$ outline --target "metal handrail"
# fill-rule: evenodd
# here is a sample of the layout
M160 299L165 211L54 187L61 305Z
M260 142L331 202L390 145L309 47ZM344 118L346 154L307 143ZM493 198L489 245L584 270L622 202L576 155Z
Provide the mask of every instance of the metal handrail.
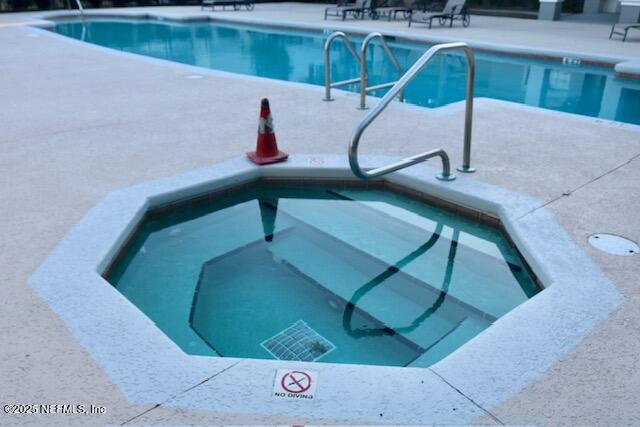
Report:
M83 21L85 18L84 12L84 8L81 2L81 0L75 0L75 2L80 12L80 14Z
M411 166L436 156L441 158L443 165L443 172L436 177L442 180L452 180L456 177L450 173L449 158L446 152L441 149L437 149L406 158L390 165L380 167L367 171L363 170L358 161L358 146L362 135L367 128L382 112L388 105L415 77L435 55L443 51L463 49L467 60L467 76L465 114L463 164L457 168L460 172L470 173L476 171L470 165L471 138L472 124L475 65L473 53L470 47L464 43L447 43L434 46L422 55L413 65L393 86L355 128L351 138L348 151L350 167L355 175L363 179L370 179Z
M343 32L335 32L330 35L325 43L324 48L325 76L325 97L323 100L328 101L332 101L331 94L331 88L339 87L355 83L362 82L360 77L333 83L331 81L331 71L330 66L331 62L330 57L330 47L335 39L340 38L349 51L355 58L356 62L360 63L360 57L353 46L351 44L347 35Z
M366 93L390 87L394 85L396 81L389 82L368 87L368 73L366 63L366 56L368 48L372 40L379 38L383 49L397 70L399 75L402 76L403 72L401 65L389 47L381 33L375 32L368 34L362 42L360 50L360 54L357 53L346 34L338 31L331 34L326 41L324 47L325 79L325 101L332 101L331 94L331 89L356 83L360 83L360 109L366 109ZM331 78L331 66L330 49L333 42L339 37L360 66L360 77L354 78L332 83ZM401 101L405 100L402 90L399 95Z
M366 109L366 96L367 92L371 92L393 86L397 81L390 82L368 87L368 75L366 63L366 56L367 50L371 41L377 38L379 39L383 49L395 67L398 72L399 76L403 76L403 70L399 62L387 44L383 35L378 32L371 32L363 41L361 46L360 61L361 69L360 104L359 109ZM403 91L401 90L399 95L402 102L404 99Z

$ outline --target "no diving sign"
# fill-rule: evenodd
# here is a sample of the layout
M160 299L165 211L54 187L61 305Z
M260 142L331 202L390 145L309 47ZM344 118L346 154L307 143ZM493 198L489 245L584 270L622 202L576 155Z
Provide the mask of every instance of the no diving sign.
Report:
M301 400L311 400L315 399L315 394L318 374L315 371L301 370L277 369L274 384L273 395L274 399Z

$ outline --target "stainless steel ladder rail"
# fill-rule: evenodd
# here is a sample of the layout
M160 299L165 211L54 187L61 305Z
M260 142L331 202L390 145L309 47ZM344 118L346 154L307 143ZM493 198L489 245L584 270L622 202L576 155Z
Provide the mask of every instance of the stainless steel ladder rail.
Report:
M331 63L330 56L330 49L332 44L335 39L340 38L349 51L354 57L357 63L360 63L360 57L353 46L351 44L347 35L343 32L333 32L328 38L325 43L324 48L325 78L325 94L324 101L332 101L331 94L331 88L335 88L355 83L361 83L361 77L341 81L333 83L331 81L331 71L330 67Z
M382 34L378 32L374 32L367 35L361 44L360 53L356 52L347 35L343 32L338 31L331 34L326 41L324 47L325 83L325 101L332 101L331 94L331 89L356 83L360 83L360 109L366 109L366 93L390 87L394 85L396 81L389 82L368 87L368 72L366 64L366 56L370 43L375 39L379 39L382 47L398 72L399 76L402 76L403 72L401 65L387 44ZM339 37L360 66L360 77L340 81L335 83L331 81L331 65L330 48L334 41ZM401 101L404 99L402 90L399 95Z
M84 10L84 8L81 2L81 0L75 0L75 2L77 6L81 16L81 18L84 22L85 17ZM69 3L67 2L68 7L71 8Z
M429 62L435 55L443 51L462 50L467 60L467 74L463 158L463 164L456 169L461 172L470 173L476 170L470 166L471 141L475 66L474 56L470 47L464 43L447 43L433 46L419 58L407 72L403 75L362 120L355 129L351 137L348 151L350 167L355 175L363 179L372 179L424 161L433 157L440 157L443 165L443 172L436 177L442 180L453 180L456 176L451 174L449 157L445 151L441 149L432 150L403 159L395 163L366 171L361 168L358 159L358 148L362 135L367 128L382 112L388 105L415 77Z
M388 82L372 86L368 86L368 73L366 63L366 56L369 45L375 38L379 39L382 47L401 77L404 72L399 62L387 44L383 35L378 32L372 32L364 39L361 46L360 61L361 71L360 102L359 109L366 109L366 93L390 87L397 83L397 81ZM403 89L399 93L400 100L404 101Z

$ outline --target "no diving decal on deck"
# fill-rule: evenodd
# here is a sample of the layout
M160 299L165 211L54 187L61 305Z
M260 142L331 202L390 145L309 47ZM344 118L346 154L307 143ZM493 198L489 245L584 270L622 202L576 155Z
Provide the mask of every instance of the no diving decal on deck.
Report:
M311 400L315 399L315 395L318 375L316 371L300 370L278 369L276 373L273 390L273 399L300 400Z

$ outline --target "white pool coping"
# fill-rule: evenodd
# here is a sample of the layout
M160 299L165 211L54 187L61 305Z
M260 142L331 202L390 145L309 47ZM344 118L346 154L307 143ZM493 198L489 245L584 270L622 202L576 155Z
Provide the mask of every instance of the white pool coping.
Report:
M74 337L98 363L130 402L221 412L290 416L298 418L358 422L465 424L509 398L541 376L623 301L611 282L565 232L538 200L460 175L454 182L442 182L435 179L436 170L422 164L387 176L388 181L498 217L546 289L496 321L492 326L431 368L409 368L192 356L184 353L141 312L100 275L149 208L261 178L354 179L345 156L323 155L294 155L286 162L259 168L243 156L177 176L159 179L113 192L91 210L57 246L28 281L63 320ZM309 401L273 400L272 393L276 369L310 369L319 373L316 399ZM385 163L394 159L373 155L362 160L365 165Z

